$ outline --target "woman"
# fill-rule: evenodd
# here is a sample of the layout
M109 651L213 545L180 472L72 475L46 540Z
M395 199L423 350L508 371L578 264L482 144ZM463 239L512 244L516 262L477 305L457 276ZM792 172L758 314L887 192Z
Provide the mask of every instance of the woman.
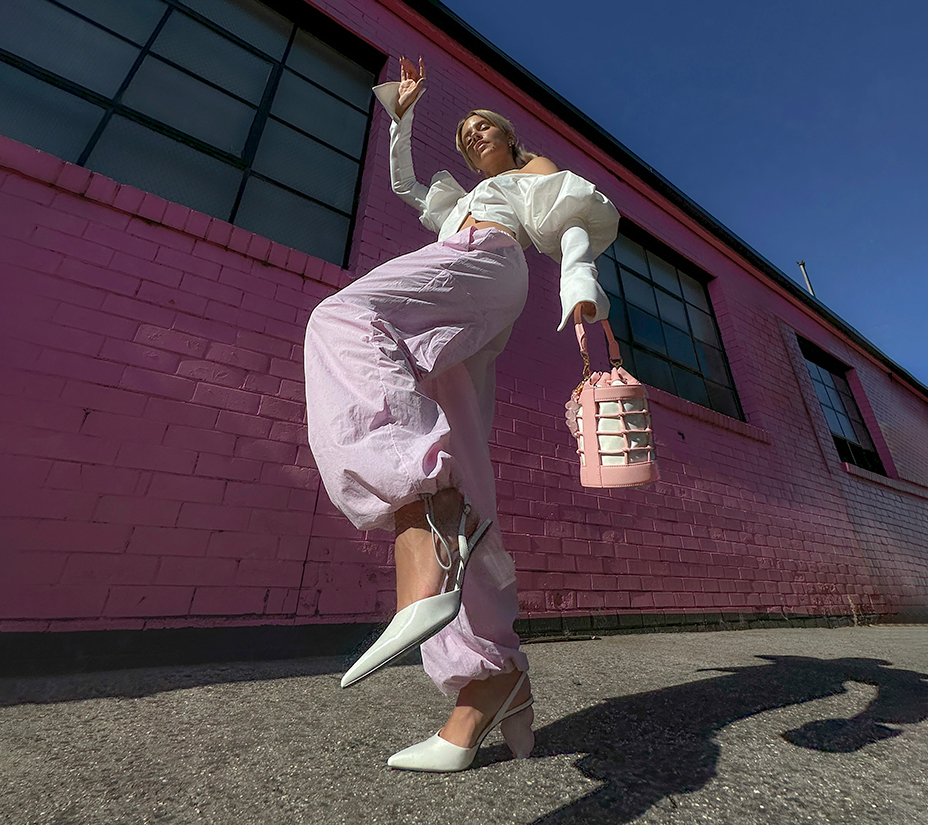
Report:
M420 222L440 235L438 242L384 264L319 304L306 327L305 363L310 444L328 495L359 529L394 528L398 612L385 632L345 675L342 686L353 684L420 643L425 671L446 695L458 694L455 708L438 734L389 758L389 766L415 770L447 771L468 768L484 736L498 723L515 756L527 756L534 745L528 663L511 626L518 613L514 566L497 524L494 477L487 444L494 414L495 362L526 300L528 281L523 249L532 241L541 251L561 261L562 329L579 303L590 321L608 317L608 300L596 281L595 259L616 237L618 213L589 183L522 149L508 120L485 110L470 111L457 128L456 143L468 166L485 179L469 194L446 172L437 172L428 188L415 180L410 141L414 105L425 88L425 65L400 58L401 82L383 84L373 90L392 118L390 162L393 191L420 213Z

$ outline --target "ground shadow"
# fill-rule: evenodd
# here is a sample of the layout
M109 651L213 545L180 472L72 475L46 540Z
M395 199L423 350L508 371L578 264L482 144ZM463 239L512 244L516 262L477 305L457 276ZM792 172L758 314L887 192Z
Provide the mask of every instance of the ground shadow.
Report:
M575 765L586 777L605 783L595 792L538 820L533 825L576 823L610 825L632 821L665 796L699 790L715 775L719 749L714 737L725 726L762 712L846 693L844 683L850 681L875 686L879 694L864 711L852 718L815 721L783 733L784 738L797 746L831 753L856 751L870 743L899 735L902 731L889 725L917 723L928 719L928 674L890 668L887 661L851 658L828 660L791 656L758 656L768 664L719 670L726 675L631 696L615 698L539 729L533 758L574 753L582 755ZM501 745L485 751L480 764L508 758L508 749Z

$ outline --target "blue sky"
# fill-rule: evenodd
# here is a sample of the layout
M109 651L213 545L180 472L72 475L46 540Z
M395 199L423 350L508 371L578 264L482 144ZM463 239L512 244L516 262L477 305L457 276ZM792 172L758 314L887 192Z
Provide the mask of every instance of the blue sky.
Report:
M804 258L817 297L903 368L928 385L928 46L928 4L911 0L813 0L764 3L729 0L627 2L595 0L478 3L444 0L444 4L496 46L593 119L786 274L801 283L797 261Z

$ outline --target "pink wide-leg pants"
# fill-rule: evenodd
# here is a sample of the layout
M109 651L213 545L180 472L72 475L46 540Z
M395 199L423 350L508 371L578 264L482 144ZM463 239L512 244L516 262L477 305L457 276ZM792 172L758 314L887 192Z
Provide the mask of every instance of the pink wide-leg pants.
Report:
M519 243L500 230L471 228L382 265L317 305L307 327L304 351L309 442L328 496L358 529L393 529L393 513L403 506L451 485L468 495L480 519L492 518L493 525L469 561L458 618L421 647L425 670L444 694L455 693L472 680L529 666L512 626L518 612L514 565L503 544L496 511L495 481L488 446L495 405L495 359L502 351L525 302L528 285L527 266Z

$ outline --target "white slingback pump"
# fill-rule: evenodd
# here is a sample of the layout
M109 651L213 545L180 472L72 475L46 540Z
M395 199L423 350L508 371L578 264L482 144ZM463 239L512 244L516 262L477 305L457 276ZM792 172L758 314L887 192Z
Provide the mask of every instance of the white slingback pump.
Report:
M387 763L389 767L406 770L437 772L453 772L465 770L471 765L482 742L493 728L500 725L505 739L516 758L528 758L534 745L534 735L531 729L533 714L531 708L533 701L532 697L514 707L510 707L526 678L527 672L523 672L514 687L490 723L482 730L473 746L465 749L442 738L439 731L430 738L402 750L390 757Z
M432 533L433 549L439 564L447 573L444 592L415 602L398 611L384 632L344 675L340 687L346 688L360 681L436 634L457 616L461 605L461 594L466 566L475 548L493 522L489 519L480 524L468 539L465 531L467 518L472 509L469 500L464 495L457 539L458 545L456 551L437 527L431 505L431 497L426 497L426 518ZM443 560L442 550L447 557L447 561Z

